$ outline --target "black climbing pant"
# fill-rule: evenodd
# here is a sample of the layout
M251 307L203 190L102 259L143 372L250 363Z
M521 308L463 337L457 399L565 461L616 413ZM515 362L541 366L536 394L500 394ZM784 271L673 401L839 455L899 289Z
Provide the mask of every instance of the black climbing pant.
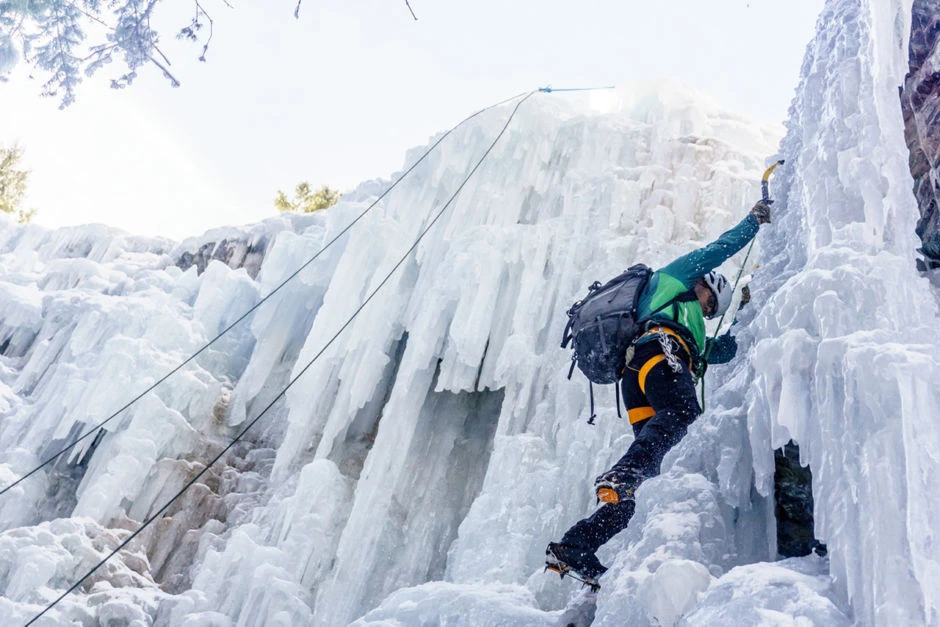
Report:
M627 452L612 468L630 475L646 478L658 475L663 456L685 436L688 428L701 412L695 393L694 380L689 368L689 355L678 341L670 336L668 340L673 355L677 358L673 363L679 367L678 372L673 369L660 342L655 337L638 345L621 381L623 395L635 436ZM606 503L589 517L576 523L562 538L561 543L595 551L627 526L634 513L636 503L631 499L616 503Z

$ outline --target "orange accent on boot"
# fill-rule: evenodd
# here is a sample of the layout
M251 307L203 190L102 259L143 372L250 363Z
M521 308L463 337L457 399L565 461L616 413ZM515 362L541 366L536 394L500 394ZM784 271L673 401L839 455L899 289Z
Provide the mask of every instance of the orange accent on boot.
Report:
M606 503L619 503L619 498L617 493L613 488L602 487L597 490L597 497L599 501Z
M555 564L546 564L545 571L549 571L558 573L562 579L568 573L570 569L562 567L561 565Z

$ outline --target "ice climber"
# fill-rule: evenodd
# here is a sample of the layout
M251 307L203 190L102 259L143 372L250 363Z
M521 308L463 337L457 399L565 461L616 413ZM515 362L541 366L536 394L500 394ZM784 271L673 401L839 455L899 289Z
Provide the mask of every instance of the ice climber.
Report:
M689 426L702 411L695 394L695 380L702 375L707 364L726 363L734 357L738 345L729 332L715 340L706 337L704 317L712 318L724 314L732 301L732 288L726 278L714 270L749 243L756 235L761 224L770 222L770 204L760 200L740 223L723 234L714 242L679 258L654 273L639 297L637 313L644 330L635 342L620 383L635 438L624 456L609 470L596 478L594 486L598 501L604 503L592 515L572 526L558 542L550 542L546 551L546 567L562 574L573 572L592 585L606 570L595 555L599 548L627 526L635 511L634 491L645 479L658 475L664 455L684 437Z

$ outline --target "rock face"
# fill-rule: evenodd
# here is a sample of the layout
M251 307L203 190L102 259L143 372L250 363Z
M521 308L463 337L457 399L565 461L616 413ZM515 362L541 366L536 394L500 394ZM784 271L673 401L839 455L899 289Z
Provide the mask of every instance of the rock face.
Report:
M207 242L203 244L195 251L183 251L176 262L177 267L185 271L192 266L196 266L198 274L204 272L210 261L215 260L221 261L233 269L244 267L251 278L256 278L264 257L264 253L269 242L266 238L259 241L225 238L220 241Z
M919 265L925 267L940 267L940 5L933 0L914 0L912 10L912 25L909 54L910 69L901 91L901 102L905 125L905 137L910 153L910 170L915 181L914 192L920 208L921 218L917 225L916 232L923 242L922 251L927 259Z
M777 522L777 538L778 554L781 558L798 557L808 555L815 550L819 555L825 555L826 548L815 538L813 514L812 474L810 468L800 464L798 445L791 441L787 445L775 451L775 475L774 479L775 515Z
M220 261L235 271L243 267L253 280L257 277L269 247L280 232L287 230L298 234L315 222L312 214L302 214L286 212L253 225L220 227L209 231L200 236L187 239L181 242L169 253L174 265L184 271L195 266L198 276L205 272L211 261Z

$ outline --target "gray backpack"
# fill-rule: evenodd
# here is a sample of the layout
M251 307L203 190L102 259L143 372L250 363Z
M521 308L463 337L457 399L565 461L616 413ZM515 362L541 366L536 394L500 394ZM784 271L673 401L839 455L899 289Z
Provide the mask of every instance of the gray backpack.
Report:
M637 316L637 307L640 296L653 273L652 269L643 264L636 264L606 283L595 282L589 288L588 295L573 304L567 312L569 318L563 334L561 347L566 349L570 343L573 349L572 364L568 376L570 380L575 366L587 377L590 383L591 415L587 423L594 424L595 415L594 408L593 384L605 384L616 383L621 377L626 364L625 357L628 348L642 332L644 326ZM618 417L620 414L619 386L616 387Z

